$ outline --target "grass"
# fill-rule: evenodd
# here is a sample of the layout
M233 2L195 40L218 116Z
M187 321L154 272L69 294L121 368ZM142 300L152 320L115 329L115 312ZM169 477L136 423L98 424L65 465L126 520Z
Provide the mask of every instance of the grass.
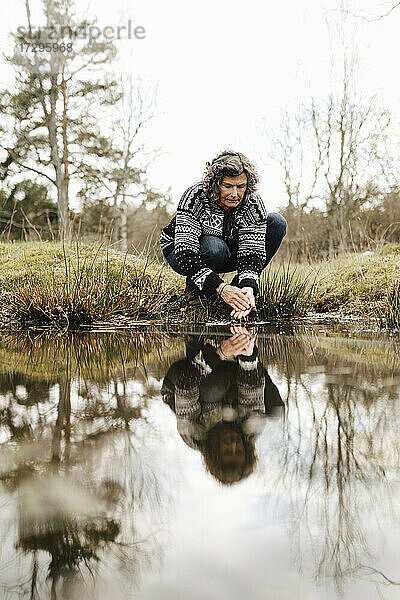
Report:
M322 263L313 267L318 269L313 304L314 311L325 312L339 311L344 314L376 319L382 326L391 327L399 327L400 319L399 287L400 283L400 245L388 244L378 251L344 255L335 260Z
M3 315L23 328L33 323L37 325L51 325L63 330L73 330L100 320L111 320L123 316L135 320L159 320L160 311L179 284L175 278L170 278L163 268L140 259L126 256L106 248L94 248L84 245L65 247L60 244L46 243L0 244L0 295Z
M324 312L340 309L359 314L364 313L368 307L373 307L377 303L384 301L388 291L396 281L400 281L400 245L386 245L382 250L372 253L349 254L332 261L326 261L318 265L318 275L314 301L314 307Z
M315 286L315 276L311 272L305 273L300 267L293 267L289 264L280 266L276 269L268 268L261 280L259 294L256 299L256 304L260 319L265 320L280 318L300 317L305 316L312 306L313 291ZM204 308L186 309L183 316L187 322L196 322L230 321L230 314L233 309L219 298L213 298L204 302Z
M153 323L170 322L179 323L229 321L231 309L220 298L207 300L203 309L182 309L181 302L183 292L184 278L178 276L167 266L122 253L103 247L94 247L82 244L65 247L59 243L47 242L0 244L0 316L7 325L13 324L23 329L29 326L51 326L63 331L74 330L103 323L114 324L141 322ZM343 256L333 261L312 265L271 267L265 271L261 280L257 306L261 319L303 317L311 310L318 312L337 312L363 317L374 317L383 327L400 328L400 246L392 244L375 253L354 254Z
M396 329L400 329L400 282L396 282L392 289L387 293L385 308L383 312L383 316L381 324L390 328Z
M257 299L257 308L262 319L278 318L296 316L305 316L309 311L312 305L313 296L315 285L315 277L310 273L306 274L298 268L292 268L289 264L275 269L268 268L266 276L261 279L259 296Z

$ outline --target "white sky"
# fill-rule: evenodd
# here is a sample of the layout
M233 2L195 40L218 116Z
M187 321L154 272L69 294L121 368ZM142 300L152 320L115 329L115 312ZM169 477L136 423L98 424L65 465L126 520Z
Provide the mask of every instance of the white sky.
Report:
M341 17L340 5L366 17L373 17L386 12L395 2L378 0L350 0L344 3L337 0L287 0L283 2L256 0L241 2L237 0L203 0L200 4L184 0L137 0L133 3L126 0L91 0L88 14L97 16L100 26L124 24L128 17L146 29L146 39L118 42L122 59L115 69L132 69L133 74L142 76L148 87L158 86L157 116L149 128L147 137L150 146L163 147L164 153L149 169L149 179L155 187L166 189L171 185L175 203L189 185L201 177L205 163L223 148L231 147L244 153L259 166L261 177L260 189L269 210L277 208L284 200L279 169L271 157L268 142L260 124L266 119L269 130L278 127L281 108L294 106L313 95L324 97L339 84L337 70L331 68L331 59L340 66L341 58L335 28ZM400 96L399 34L400 7L384 19L370 23L361 18L347 17L345 27L347 39L357 45L359 69L356 83L365 97L376 93L384 105L398 113ZM3 51L10 50L9 32L24 24L24 0L16 0L11 4L2 0L0 11L0 38ZM10 85L11 74L0 64L0 86ZM87 0L77 0L78 7L87 7ZM39 0L31 0L32 5L39 5Z

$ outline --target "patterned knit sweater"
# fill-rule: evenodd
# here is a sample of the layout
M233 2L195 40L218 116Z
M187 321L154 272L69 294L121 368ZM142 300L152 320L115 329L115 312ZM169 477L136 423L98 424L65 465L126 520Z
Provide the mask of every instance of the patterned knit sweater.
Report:
M203 189L202 182L198 182L187 189L180 200L176 215L162 231L159 243L166 258L174 249L177 263L183 274L189 277L204 295L211 296L222 281L218 274L211 270L200 257L200 236L209 235L218 237L237 246L238 287L252 287L257 294L259 278L266 262L266 244L267 214L262 198L256 193L250 198L244 198L238 207L225 211L206 195Z

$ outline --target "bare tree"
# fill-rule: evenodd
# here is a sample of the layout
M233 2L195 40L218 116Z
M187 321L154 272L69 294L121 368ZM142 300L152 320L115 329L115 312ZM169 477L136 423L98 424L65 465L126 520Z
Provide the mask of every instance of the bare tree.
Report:
M332 94L324 103L318 104L313 98L309 111L309 121L312 129L314 150L320 169L322 189L321 196L324 200L326 214L333 226L331 233L331 244L334 245L338 242L342 250L347 250L351 234L351 220L371 197L371 188L367 182L380 170L376 160L377 149L381 146L390 123L389 111L377 108L375 98L371 99L365 104L359 99L351 95L348 83L345 79L341 97L336 99Z
M145 201L151 190L146 178L148 166L160 154L160 148L149 148L144 140L143 133L147 125L154 117L157 96L155 91L146 87L142 80L129 75L119 79L121 95L118 105L118 114L112 116L112 128L101 136L104 141L102 156L91 157L89 152L81 156L80 173L83 181L79 195L86 204L88 198L96 198L96 202L105 206L111 212L109 226L111 240L114 244L121 240L121 249L127 249L127 231L126 222L129 205L132 200L138 202Z
M109 177L110 184L114 186L112 201L112 242L116 242L121 232L123 250L127 248L127 230L126 226L127 210L127 198L138 198L141 194L141 189L142 178L145 174L148 166L157 154L156 150L150 152L150 156L147 164L143 164L143 156L146 151L145 144L140 141L140 134L145 126L155 115L156 95L146 96L143 92L143 86L141 82L135 84L131 73L126 80L121 82L123 91L122 110L121 117L115 129L116 137L114 144L118 144L118 136L121 141L121 147L117 155L118 159ZM122 199L121 206L122 210L118 211L121 197ZM121 224L118 223L119 212L121 216ZM131 189L136 186L136 192Z
M307 138L309 134L309 116L306 106L300 105L296 113L291 114L286 110L282 116L279 133L272 141L274 150L273 157L281 167L288 208L289 212L293 213L296 226L294 234L295 238L299 239L301 234L301 218L304 210L310 205L310 201L315 199L316 186L321 166L321 158L317 155L310 158L307 151Z
M332 93L324 100L312 98L307 106L303 104L291 115L287 111L283 114L279 133L273 140L273 156L281 167L282 181L287 200L285 214L296 227L290 231L290 239L305 242L303 228L304 218L316 207L327 223L330 255L338 250L347 251L352 241L352 224L362 213L363 208L376 198L378 182L385 188L390 177L392 187L397 177L394 167L394 159L388 149L391 120L389 111L378 106L375 97L365 102L351 90L351 82L345 77L340 95ZM314 230L311 235L317 236Z

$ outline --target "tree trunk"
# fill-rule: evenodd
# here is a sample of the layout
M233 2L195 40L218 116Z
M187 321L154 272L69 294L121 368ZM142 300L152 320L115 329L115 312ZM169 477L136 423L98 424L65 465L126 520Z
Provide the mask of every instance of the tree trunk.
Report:
M71 420L71 380L67 375L66 379L60 381L59 386L59 399L56 423L54 429L52 443L52 459L57 465L61 460L61 449L62 433L64 430L65 448L66 459L68 458L69 452ZM68 371L68 364L67 366L67 373Z
M67 126L67 104L66 83L64 75L64 66L63 64L62 75L62 80L61 87L63 99L63 109L62 126L63 148L63 155L64 177L65 200L65 204L68 211L69 207L69 156L68 149Z
M113 244L117 242L119 238L118 207L118 198L120 194L121 186L119 181L118 181L116 190L114 194L113 200L112 215L112 220L111 241Z
M345 208L341 203L338 208L339 226L340 227L341 243L342 250L343 252L347 251L348 247L348 239L346 218L346 214L347 212Z
M50 104L50 111L47 116L47 123L49 134L49 138L51 159L55 172L56 177L57 197L59 225L59 239L62 241L68 241L70 236L68 199L65 194L66 190L63 170L58 148L57 131L57 124L56 105L58 92L57 83L57 74L51 74Z
M123 252L127 252L128 248L127 239L127 205L125 200L123 197L123 200L121 204L121 249Z

